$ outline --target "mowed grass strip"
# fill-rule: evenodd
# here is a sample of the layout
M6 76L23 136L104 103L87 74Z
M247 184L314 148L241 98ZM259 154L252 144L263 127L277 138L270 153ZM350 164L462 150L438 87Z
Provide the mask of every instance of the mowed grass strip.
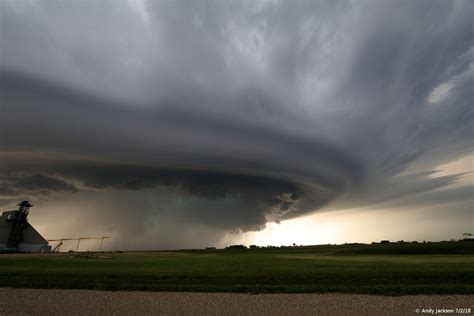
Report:
M415 294L474 294L474 243L430 243L424 246L425 254L414 255L406 248L419 246L393 244L393 248L389 245L353 245L237 250L210 250L147 252L13 255L0 255L0 287L48 288L66 288L112 290L234 292L257 293L318 293L337 292L394 295ZM432 248L439 249L433 253Z

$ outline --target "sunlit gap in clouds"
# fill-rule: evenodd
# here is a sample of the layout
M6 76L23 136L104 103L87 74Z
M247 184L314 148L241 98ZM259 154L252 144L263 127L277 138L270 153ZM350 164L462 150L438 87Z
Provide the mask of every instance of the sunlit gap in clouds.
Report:
M254 244L260 246L280 246L330 244L338 244L358 242L365 243L377 242L384 239L395 241L403 240L407 241L440 240L457 240L461 238L460 232L472 230L474 226L474 205L471 201L463 207L462 201L446 201L446 203L430 209L422 207L414 208L393 206L389 208L382 206L365 207L354 209L335 211L329 211L324 207L317 213L294 219L277 222L268 223L262 231L244 233L237 238L229 238L226 242L241 242L248 245ZM433 178L461 174L455 182L440 189L441 191L464 186L471 186L471 193L474 182L474 155L469 155L435 167L436 172L429 176Z

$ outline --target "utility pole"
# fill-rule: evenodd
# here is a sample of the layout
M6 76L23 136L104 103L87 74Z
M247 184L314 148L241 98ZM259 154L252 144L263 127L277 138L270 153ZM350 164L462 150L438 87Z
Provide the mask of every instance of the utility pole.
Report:
M79 237L77 240L76 250L74 251L78 252L80 242L82 238Z

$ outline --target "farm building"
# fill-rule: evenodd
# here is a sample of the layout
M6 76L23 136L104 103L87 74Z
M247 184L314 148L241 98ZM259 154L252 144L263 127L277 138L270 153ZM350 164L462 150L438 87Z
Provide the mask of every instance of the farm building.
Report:
M29 252L45 252L51 250L47 240L32 226L28 223L27 218L29 212L29 208L33 206L27 201L23 201L18 204L19 208L18 210L6 211L1 214L0 219L0 252L8 251Z
M463 235L463 239L461 240L468 241L474 241L474 235L470 233L464 233Z

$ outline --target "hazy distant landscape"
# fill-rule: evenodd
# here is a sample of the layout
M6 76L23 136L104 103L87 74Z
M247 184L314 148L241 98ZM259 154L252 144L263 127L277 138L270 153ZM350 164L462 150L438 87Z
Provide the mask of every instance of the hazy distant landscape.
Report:
M255 293L327 293L336 292L393 295L416 294L474 294L474 242L458 242L433 243L401 243L358 245L330 245L294 247L243 249L162 251L152 252L135 252L73 253L26 255L17 254L3 255L0 261L0 287L117 290L228 292Z

